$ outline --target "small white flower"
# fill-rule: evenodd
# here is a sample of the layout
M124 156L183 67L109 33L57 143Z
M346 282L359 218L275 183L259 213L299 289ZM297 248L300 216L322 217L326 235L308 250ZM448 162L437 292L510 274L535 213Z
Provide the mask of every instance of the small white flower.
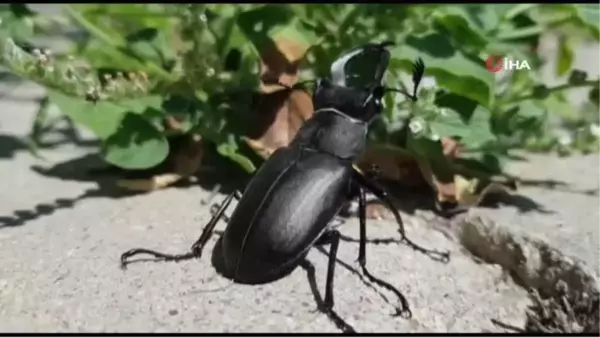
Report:
M440 136L438 134L434 133L433 132L430 136L430 139L434 141L438 141L440 140Z
M199 18L201 22L206 23L207 21L207 17L205 13L203 13L199 15Z
M40 49L34 48L36 49L33 49L32 53L36 56L38 57L41 56L41 52Z
M557 139L560 144L564 146L567 146L573 143L573 137L567 132L563 130L557 132Z
M592 124L589 126L591 134L593 134L595 137L600 138L600 125L598 124Z
M206 75L210 77L215 75L215 69L211 67L209 67L206 71Z
M417 134L423 131L424 127L424 123L422 120L418 119L414 119L409 123L409 127L411 131L413 134Z

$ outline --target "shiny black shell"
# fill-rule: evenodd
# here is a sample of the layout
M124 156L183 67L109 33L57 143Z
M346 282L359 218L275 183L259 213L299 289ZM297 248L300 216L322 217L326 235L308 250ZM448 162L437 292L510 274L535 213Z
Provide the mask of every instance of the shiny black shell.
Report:
M249 183L230 220L222 238L222 253L225 270L235 281L242 283L258 283L275 279L293 269L327 228L329 224L348 198L352 175L352 161L365 147L367 127L365 123L331 111L319 112L304 124L290 146L278 149L261 167Z

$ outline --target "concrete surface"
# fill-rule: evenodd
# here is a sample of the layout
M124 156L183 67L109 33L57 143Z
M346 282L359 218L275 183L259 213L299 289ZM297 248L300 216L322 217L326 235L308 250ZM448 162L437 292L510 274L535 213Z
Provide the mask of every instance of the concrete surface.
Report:
M68 146L43 152L49 162L38 161L25 151L7 152L10 137L26 135L36 104L29 101L16 102L14 97L0 101L0 135L5 140L0 161L0 176L4 177L0 197L0 328L2 332L31 331L151 331L276 332L338 331L325 315L315 312L316 304L305 270L299 268L288 277L271 284L258 286L233 285L225 290L202 292L228 285L228 281L217 274L211 263L212 241L202 259L178 263L142 263L132 265L124 272L118 266L119 255L127 249L139 246L174 252L185 252L195 240L209 218L208 207L199 203L208 193L198 187L165 190L157 193L117 199L91 192L96 184L92 182L65 180L43 176L33 171L30 166L48 167L85 154L84 150ZM378 289L394 304L396 300L384 289L366 287L357 276L338 263L336 279L336 308L339 315L360 332L427 332L500 330L489 322L493 318L519 325L523 324L523 311L528 302L524 292L507 279L499 267L478 264L442 235L423 226L411 226L407 215L407 229L412 239L427 246L452 250L452 261L446 265L433 261L401 244L368 245L368 264L373 274L392 283L406 295L414 314L411 320L390 317L393 308L377 294ZM314 264L319 293L324 293L326 257L314 248L308 258ZM398 237L393 223L373 221L369 227L369 237L374 238ZM357 242L341 242L339 257L341 261L356 269ZM357 238L357 221L351 220L341 229L344 234ZM80 175L85 167L67 167L71 177ZM13 93L23 97L33 87L26 85Z
M600 253L599 249L600 245L600 213L598 193L599 183L599 158L597 154L586 156L576 156L559 159L555 157L539 155L529 155L529 162L516 162L509 169L513 174L526 179L560 183L557 187L552 188L541 186L522 186L519 191L520 195L526 196L529 200L518 197L511 201L516 205L509 205L495 209L485 208L472 209L471 213L485 216L499 223L517 227L530 235L544 239L567 255L578 257L584 261L595 271L596 275L600 275Z

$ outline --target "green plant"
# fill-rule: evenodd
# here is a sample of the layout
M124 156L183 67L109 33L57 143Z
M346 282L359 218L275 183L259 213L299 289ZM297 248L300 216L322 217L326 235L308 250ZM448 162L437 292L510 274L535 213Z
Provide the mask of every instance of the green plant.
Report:
M73 121L93 131L103 142L103 154L107 162L128 169L142 169L155 166L164 161L170 151L168 139L176 135L197 134L216 146L218 153L251 172L257 164L245 150L242 139L247 133L253 93L261 90L259 70L281 77L301 59L309 77L327 76L330 63L344 51L366 42L389 40L396 42L387 80L390 86L401 86L414 60L420 56L427 66L426 75L435 79L436 87L421 90L421 101L414 103L389 94L383 119L372 127L371 142L418 159L421 164L429 166L439 181L451 181L459 166L470 177L481 179L500 174L502 159L510 156L513 149L570 151L575 148L588 153L598 147L597 137L592 136L590 126L598 124L598 79L591 79L582 71L573 68L573 45L584 40L599 40L598 5L480 4L444 5L312 4L308 5L148 4L87 4L66 6L69 22L87 33L67 55L49 55L32 47L29 41L37 30L47 30L50 22L22 5L12 4L2 12L0 29L2 64L16 74L44 85L48 90L48 99ZM567 84L550 87L541 82L540 69L543 63L536 51L541 33L552 30L561 37L556 75L570 74ZM485 59L490 55L500 55L528 61L533 70L514 71L499 77L485 69ZM582 113L565 99L565 90L575 87L590 88L591 113ZM444 154L443 139L454 139L460 142L460 157L451 158ZM555 117L559 117L559 125L574 141L567 144L553 133ZM178 120L177 128L167 127L164 122L170 118ZM273 49L283 57L282 65L273 60ZM263 69L258 68L262 56Z

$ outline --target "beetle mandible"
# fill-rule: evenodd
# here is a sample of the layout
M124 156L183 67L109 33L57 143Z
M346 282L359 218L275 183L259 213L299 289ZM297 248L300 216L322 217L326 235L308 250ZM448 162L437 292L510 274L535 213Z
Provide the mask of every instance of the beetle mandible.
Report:
M329 225L348 199L358 197L360 232L358 261L363 272L369 280L393 292L400 298L401 306L396 312L410 316L410 309L402 294L388 283L372 276L366 268L366 211L365 190L375 195L390 209L399 225L403 241L414 249L448 262L449 253L426 249L414 243L405 236L402 220L387 191L364 174L353 165L356 158L365 150L368 127L383 109L381 100L386 91L398 91L383 87L383 77L389 63L390 54L387 48L393 43L385 42L378 44L368 44L350 51L339 58L331 65L331 79L319 79L313 94L314 115L305 122L289 145L275 151L263 164L250 181L242 195L238 190L226 197L187 254L175 255L165 254L146 249L132 249L122 254L121 261L123 267L128 263L127 258L140 253L149 254L163 260L176 261L200 257L218 222L235 197L238 202L222 236L221 252L227 276L235 282L250 284L270 282L285 276L298 266L313 245L330 243L329 257L323 310L331 315L334 303L333 286L337 251L341 234ZM424 70L423 60L418 59L413 66L413 94L400 91L414 101Z

